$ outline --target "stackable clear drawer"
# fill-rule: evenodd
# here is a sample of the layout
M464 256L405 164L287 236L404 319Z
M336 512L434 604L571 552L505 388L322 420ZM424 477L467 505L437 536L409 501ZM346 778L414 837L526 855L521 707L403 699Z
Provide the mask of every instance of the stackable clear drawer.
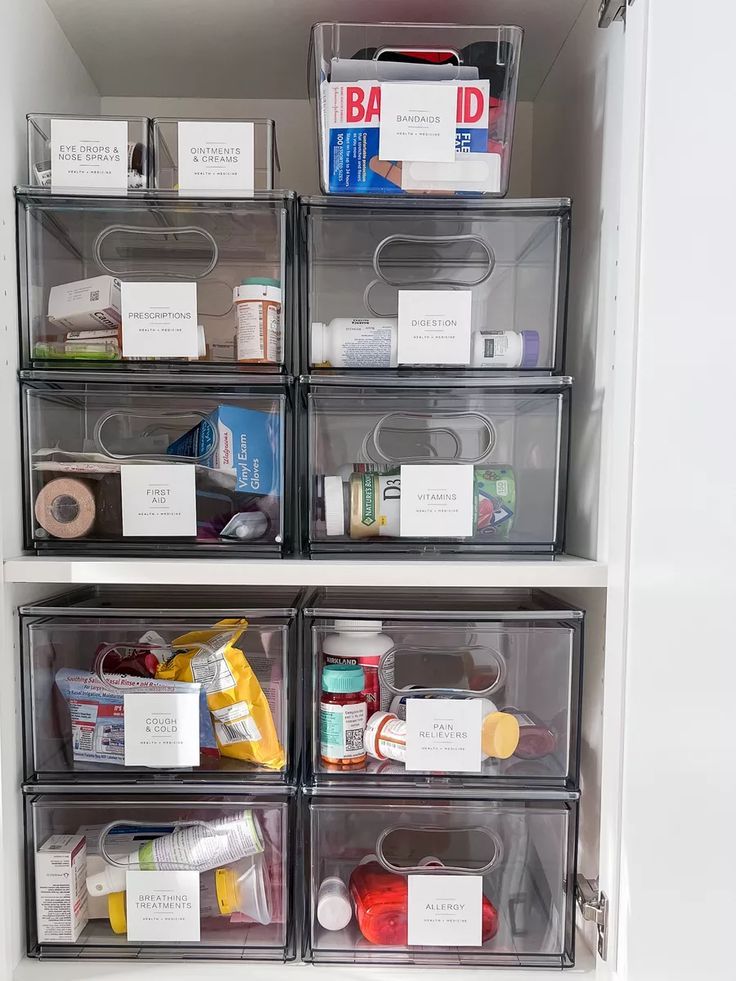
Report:
M577 804L573 801L515 803L501 800L424 802L314 797L309 802L309 900L305 946L307 959L320 962L409 965L559 967L570 966L574 957L573 924L574 843Z
M290 458L288 391L261 378L262 383L236 387L198 384L196 391L189 387L139 384L123 386L97 381L60 383L36 380L23 382L26 548L72 554L150 554L215 551L278 557L288 546L288 509L283 496L291 491L287 465Z
M91 797L78 796L35 795L27 799L26 826L27 916L28 954L45 958L289 960L294 957L293 842L294 805L288 797L266 798L232 795L221 797Z

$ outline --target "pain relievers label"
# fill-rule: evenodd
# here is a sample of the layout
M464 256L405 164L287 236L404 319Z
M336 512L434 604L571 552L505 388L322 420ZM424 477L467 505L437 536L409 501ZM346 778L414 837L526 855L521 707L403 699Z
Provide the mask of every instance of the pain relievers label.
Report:
M115 191L128 188L128 127L126 121L95 119L75 119L53 118L50 127L51 183L52 190L90 190Z
M120 469L123 537L197 537L196 504L195 466L190 464L122 464Z
M180 193L191 191L214 191L253 192L255 183L254 164L254 124L249 122L225 121L183 121L178 123L178 181Z
M456 126L458 88L456 84L382 83L380 88L379 159L383 161L406 161L451 162L455 160Z
M455 538L472 537L474 520L473 508L474 466L462 464L402 465L400 469L401 490L400 507L400 532L402 537Z
M471 324L472 292L468 290L398 290L398 320L397 359L399 364L414 365L469 365L471 358Z
M197 320L197 283L147 282L143 283L123 282L121 287L122 345L124 358L156 359L161 358L199 358L199 347Z
M483 714L483 704L481 699L431 699L411 698L406 700L406 771L428 771L462 773L480 773L482 764L482 751L481 742Z
M482 945L483 880L481 876L442 874L408 875L408 945L414 946L457 947L477 947Z
M131 942L165 942L169 941L200 942L200 874L195 871L144 871L132 870L126 872L126 897L127 939Z
M199 765L200 752L199 711L200 698L197 692L169 693L140 692L123 694L125 766L172 767L194 767Z

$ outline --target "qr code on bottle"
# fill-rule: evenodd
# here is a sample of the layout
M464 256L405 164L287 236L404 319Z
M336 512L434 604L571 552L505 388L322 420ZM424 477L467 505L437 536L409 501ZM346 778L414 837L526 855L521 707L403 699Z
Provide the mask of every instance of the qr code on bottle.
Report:
M347 751L358 751L363 749L363 729L348 729L345 733L345 747Z
M95 302L99 301L100 297L100 293L99 289L94 291L90 291L90 302Z

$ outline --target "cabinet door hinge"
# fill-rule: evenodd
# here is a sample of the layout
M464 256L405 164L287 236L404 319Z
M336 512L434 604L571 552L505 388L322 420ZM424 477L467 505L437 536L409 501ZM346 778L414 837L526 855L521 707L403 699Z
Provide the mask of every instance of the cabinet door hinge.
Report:
M597 927L598 939L597 947L599 956L605 961L607 955L607 923L608 903L606 895L599 890L598 880L589 880L581 874L577 874L576 899L584 919L595 923Z
M599 11L599 19L598 23L600 28L608 28L615 20L621 20L625 22L626 16L627 0L600 0ZM628 0L628 6L632 5L635 0Z

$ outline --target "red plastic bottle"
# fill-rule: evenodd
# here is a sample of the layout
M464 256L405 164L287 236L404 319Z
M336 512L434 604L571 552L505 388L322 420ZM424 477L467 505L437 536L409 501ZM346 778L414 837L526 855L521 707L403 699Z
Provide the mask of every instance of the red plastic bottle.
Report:
M515 716L519 724L519 743L513 755L518 758L532 760L541 758L555 751L557 744L557 736L555 731L550 727L546 725L536 716L530 713L526 713L514 707L507 707L502 710Z

